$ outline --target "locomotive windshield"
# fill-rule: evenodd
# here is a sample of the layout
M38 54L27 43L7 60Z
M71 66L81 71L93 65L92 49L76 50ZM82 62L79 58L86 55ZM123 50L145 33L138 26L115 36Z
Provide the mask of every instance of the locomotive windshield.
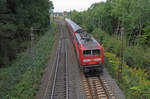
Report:
M87 56L92 54L91 50L84 50L83 53L84 56Z
M92 50L94 56L95 55L100 55L100 50L98 49L94 49L96 50Z
M84 50L83 53L84 56L96 56L100 55L100 49L95 49L93 50Z

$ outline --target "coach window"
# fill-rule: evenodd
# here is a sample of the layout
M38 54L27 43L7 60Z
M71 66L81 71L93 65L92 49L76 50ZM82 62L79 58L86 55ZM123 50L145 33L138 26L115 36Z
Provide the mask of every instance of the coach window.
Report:
M91 50L84 50L83 53L84 56L88 56L91 55L92 51L91 53Z
M92 50L92 54L95 55L100 55L100 50L98 49L94 49L96 50Z

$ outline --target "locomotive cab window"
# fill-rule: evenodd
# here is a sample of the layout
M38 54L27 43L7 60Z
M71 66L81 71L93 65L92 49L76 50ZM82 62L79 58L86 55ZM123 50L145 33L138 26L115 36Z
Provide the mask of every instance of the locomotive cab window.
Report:
M84 50L83 53L84 56L87 56L92 54L91 50Z
M96 50L92 50L94 56L95 55L100 55L100 50L98 49L94 49Z

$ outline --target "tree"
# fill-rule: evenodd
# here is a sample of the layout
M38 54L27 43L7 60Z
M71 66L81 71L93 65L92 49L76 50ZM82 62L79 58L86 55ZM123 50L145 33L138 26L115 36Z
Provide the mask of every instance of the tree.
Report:
M24 48L28 48L26 47L28 46L24 45L24 42L30 41L30 27L33 27L38 28L42 30L45 30L49 24L49 9L53 7L52 1L46 0L0 0L0 67L3 66L7 65L15 58L17 53L24 50ZM40 34L40 32L35 35L41 35L42 31Z

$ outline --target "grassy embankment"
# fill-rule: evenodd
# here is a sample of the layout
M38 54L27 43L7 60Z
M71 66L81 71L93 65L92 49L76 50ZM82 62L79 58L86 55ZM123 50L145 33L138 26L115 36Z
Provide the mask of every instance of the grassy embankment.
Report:
M122 73L122 77L121 81L118 81L118 77L119 63L120 63L119 58L121 43L121 41L116 39L113 37L98 29L95 29L92 33L94 37L98 40L103 43L104 49L104 55L106 58L105 62L104 62L108 69L111 76L116 79L117 82L120 87L123 91L127 99L149 99L150 97L150 84L149 77L150 71L149 73L150 67L143 67L143 65L148 66L150 65L149 62L150 64L150 49L144 49L140 46L124 46L124 61ZM131 64L129 65L126 64ZM125 43L124 45L126 45ZM145 68L147 69L144 69Z
M13 61L12 65L7 67L8 68L1 68L0 71L0 98L3 99L33 99L34 96L39 84L40 78L42 75L50 54L53 43L54 43L56 30L57 25L55 24L53 24L53 25L45 35L41 37L41 39L33 46L32 51L30 50L28 50L18 55L16 60L14 61Z

